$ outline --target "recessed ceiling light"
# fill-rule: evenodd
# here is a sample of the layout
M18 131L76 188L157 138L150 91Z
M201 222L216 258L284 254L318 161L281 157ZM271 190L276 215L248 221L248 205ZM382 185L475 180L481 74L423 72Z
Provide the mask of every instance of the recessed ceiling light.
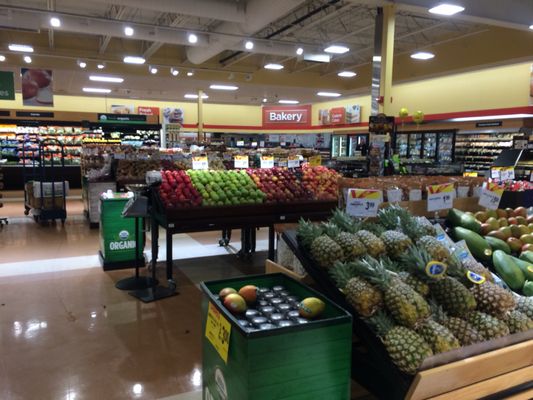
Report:
M264 103L265 103L269 100L267 98L263 98L262 101Z
M533 24L529 26L529 29L533 30Z
M124 64L125 63L134 64L144 64L146 60L142 57L134 56L125 56L123 59Z
M170 71L171 75L176 76L179 74L179 70L175 68L171 68Z
M91 93L110 93L111 91L111 89L101 88L97 88L85 87L82 89L84 92Z
M278 103L283 104L297 104L300 102L297 100L290 100L282 99L278 101Z
M51 17L53 18L50 18L50 25L53 27L59 27L61 26L61 22L59 18L55 17Z
M349 51L349 48L345 46L339 45L332 45L328 47L323 50L328 53L339 54L343 54Z
M81 60L77 60L79 61L77 63L79 67L83 69L86 68L87 64L87 63Z
M184 98L191 99L198 99L198 95L197 94L193 94L189 93L184 95ZM206 99L210 97L209 96L205 94L202 94L202 99Z
M230 85L212 84L211 86L210 84L210 89L218 90L222 90L233 91L238 89L238 86Z
M4 62L6 59L7 58L3 55L0 55L0 62Z
M351 71L340 71L337 75L340 77L350 78L353 77L357 75L355 72Z
M97 75L92 75L88 78L92 81L108 82L115 83L122 83L124 80L124 78L118 77L109 76Z
M31 53L34 51L33 47L28 45L14 44L9 44L8 48L12 51L21 52Z
M124 28L124 34L127 36L133 36L134 34L134 29L132 27L128 26L127 26L125 27Z
M340 97L341 95L340 93L334 92L324 92L320 91L322 92L317 92L318 97L319 96L326 97Z
M194 71L188 71L187 74L188 77L194 76Z
M381 56L373 56L372 59L373 62L381 62L382 59Z
M439 4L439 5L429 9L429 12L433 14L443 15L446 16L450 16L458 13L464 11L465 8L461 6L457 5L442 3L444 4Z
M304 51L303 48L299 47L298 49L297 47L296 54L298 55L302 55Z
M97 63L97 68L100 69L104 69L105 67L105 63L99 63L98 65Z
M434 58L436 56L432 53L426 52L415 52L417 53L413 53L410 57L414 59L421 60L426 60Z
M153 74L157 74L158 70L158 68L154 66L150 66L149 69L150 73Z
M188 36L188 42L192 44L194 44L198 42L198 38L196 34L190 33Z
M32 58L31 57L26 55L26 57L25 55L23 59L26 63L30 63L32 62Z
M252 50L254 48L254 44L253 42L248 40L248 41L245 42L245 48L248 50Z
M269 63L264 66L265 69L276 70L280 70L284 68L284 66L280 64L274 63Z

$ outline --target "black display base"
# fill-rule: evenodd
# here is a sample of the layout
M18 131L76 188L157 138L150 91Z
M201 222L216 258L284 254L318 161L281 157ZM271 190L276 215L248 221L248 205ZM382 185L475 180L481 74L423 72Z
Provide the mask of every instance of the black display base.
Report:
M103 257L103 256L100 250L98 253L100 261L104 271L113 270L124 269L128 269L135 268L135 260L124 261L112 262L106 262ZM146 260L143 254L143 258L138 261L138 267L144 267L146 264Z
M160 286L150 287L146 289L142 290L137 290L129 292L130 295L137 298L143 302L148 303L162 299L174 296L180 294L176 290L175 285L172 287L166 287Z
M127 278L122 279L115 284L116 289L133 291L146 289L151 287L157 285L157 281L150 277L142 276L138 277L135 276Z

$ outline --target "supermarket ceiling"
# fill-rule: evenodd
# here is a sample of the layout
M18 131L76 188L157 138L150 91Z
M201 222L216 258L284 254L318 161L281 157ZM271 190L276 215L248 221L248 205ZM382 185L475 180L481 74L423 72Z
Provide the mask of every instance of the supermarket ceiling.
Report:
M378 7L393 2L374 0L148 0L26 0L22 8L20 0L0 0L0 54L6 57L1 69L16 71L27 64L23 61L24 53L10 50L8 44L24 44L33 46L31 66L54 69L55 92L62 94L82 94L82 87L104 87L113 90L109 96L182 101L184 95L201 89L209 93L208 101L234 103L261 103L265 97L270 103L285 98L308 102L318 101L317 91L334 91L346 95L369 92L375 18ZM452 3L465 7L463 12L447 17L430 13L428 9L442 2L436 0L403 0L396 3L396 24L394 78L396 82L533 59L533 0L457 0ZM332 60L327 63L307 61L310 54L324 54L324 49L331 45L341 45L350 49L345 54L329 54ZM90 82L88 76L95 73L123 77L125 81L119 84ZM232 92L216 92L209 89L211 83L236 85L239 89ZM416 51L429 51L436 56L427 61L414 60L409 56ZM143 57L144 65L123 63L124 56ZM352 71L358 75L350 78L337 76L340 71ZM268 63L284 66L280 71L263 68Z

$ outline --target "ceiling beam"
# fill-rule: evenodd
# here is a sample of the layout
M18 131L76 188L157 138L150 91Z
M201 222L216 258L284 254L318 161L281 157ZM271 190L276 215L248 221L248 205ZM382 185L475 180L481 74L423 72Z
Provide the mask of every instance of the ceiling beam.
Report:
M150 58L150 57L162 47L164 43L162 42L152 42L150 46L144 51L143 56L146 59ZM167 25L171 27L176 27L180 26L183 22L183 21L188 19L188 17L185 17L178 15ZM165 15L161 15L158 19L162 18Z
M108 17L113 19L120 20L124 17L126 9L126 7L124 6L116 6L112 5L108 13ZM99 54L103 54L106 50L109 44L112 37L108 35L106 35L101 38L101 43L98 52Z
M48 40L49 46L50 48L54 48L54 32L52 27L51 26L48 30ZM55 11L56 6L55 4L55 0L47 0L47 9L51 11Z

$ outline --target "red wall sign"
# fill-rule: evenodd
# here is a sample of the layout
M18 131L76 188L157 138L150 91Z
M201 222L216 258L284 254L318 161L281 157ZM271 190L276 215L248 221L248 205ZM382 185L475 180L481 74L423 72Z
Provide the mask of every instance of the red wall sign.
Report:
M263 127L274 127L278 128L283 126L287 126L292 128L297 127L307 127L311 125L311 105L298 105L294 106L263 106L262 119L263 123Z
M138 114L143 115L159 116L159 114L160 110L159 107L152 107L138 106Z
M343 107L338 107L330 109L330 124L333 125L345 124L346 122L346 109Z

